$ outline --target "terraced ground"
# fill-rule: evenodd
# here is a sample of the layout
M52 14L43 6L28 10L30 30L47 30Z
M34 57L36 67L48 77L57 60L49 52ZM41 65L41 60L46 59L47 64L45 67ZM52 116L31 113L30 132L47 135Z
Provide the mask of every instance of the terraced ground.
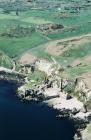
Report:
M90 73L91 65L91 1L83 0L68 1L68 0L63 1L61 0L56 1L52 0L48 1L42 1L42 0L38 2L33 2L29 3L25 1L23 1L19 3L18 2L14 3L15 2L9 3L11 2L4 3L0 0L0 51L4 54L0 56L0 65L11 67L12 59L17 60L19 60L24 54L29 53L35 56L35 57L44 58L51 60L51 57L54 57L57 61L59 63L65 67L66 69L67 74L72 77L76 77L76 76L85 74ZM60 30L54 31L56 30L49 32L45 33L37 29L38 25L45 27L48 23L54 24L58 24L63 25L64 28ZM8 62L7 64L6 58L8 58ZM17 9L18 9L18 13L17 14ZM17 7L18 4L18 8Z

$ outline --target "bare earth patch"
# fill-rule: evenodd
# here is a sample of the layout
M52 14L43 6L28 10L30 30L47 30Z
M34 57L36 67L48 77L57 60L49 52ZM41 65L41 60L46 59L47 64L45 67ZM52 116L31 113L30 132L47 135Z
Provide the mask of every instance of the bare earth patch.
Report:
M91 42L90 38L91 40L91 37L86 37L79 39L71 40L71 44L78 45L83 45L87 43Z
M81 77L82 77L88 88L91 89L91 72L87 72L89 73L85 73L80 76Z
M80 66L87 65L91 63L91 55L90 55L88 56L87 56L82 59L77 59L72 62L71 66L73 67Z
M46 48L46 52L47 52L52 55L54 56L58 56L62 54L61 53L64 48L64 46L55 46L51 45L53 46L49 46Z
M45 51L51 55L55 56L59 56L63 54L64 52L70 50L74 45L76 49L77 48L81 45L83 45L87 43L91 42L91 36L85 36L80 38L75 38L71 39L73 38L67 40L63 40L59 41L61 40L54 42L50 42L46 47Z
M83 59L84 63L88 64L91 63L91 55L84 57L84 61Z
M82 64L82 61L80 59L76 59L76 61L75 59L71 65L73 67L74 67L78 66Z
M24 65L34 63L37 59L38 58L29 53L24 54L20 59L19 62Z

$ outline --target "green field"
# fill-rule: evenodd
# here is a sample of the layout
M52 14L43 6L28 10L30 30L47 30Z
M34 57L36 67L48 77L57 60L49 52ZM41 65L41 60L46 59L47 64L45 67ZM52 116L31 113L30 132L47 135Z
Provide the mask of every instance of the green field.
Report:
M10 57L14 57L13 58L18 56L25 52L26 51L35 47L36 47L42 43L44 43L48 40L46 38L42 36L38 33L34 33L29 37L15 38L1 37L0 40L0 49L4 52Z
M78 0L75 2L79 4L76 6L80 5L80 9L78 12L78 9L74 7L75 3L74 1L73 5L70 0L69 1L65 0L66 1L56 1L56 4L64 2L64 4L61 4L61 9L58 8L60 7L56 7L48 8L48 1L45 2L45 6L39 3L39 7L33 7L29 8L19 5L17 6L20 6L20 10L22 8L27 8L19 11L19 15L17 16L14 8L7 7L6 10L4 6L1 7L0 14L0 50L10 59L17 59L22 55L27 52L29 52L38 57L44 58L51 59L51 54L45 51L46 47L45 48L45 43L59 39L66 39L71 37L75 37L83 35L90 34L91 32L91 4L84 0ZM91 54L91 42L88 42L83 44L76 47L77 45L72 45L70 49L66 50L62 55L57 56L53 56L59 63L65 67L65 66L69 65L77 59L81 59L81 60L85 57ZM60 24L64 26L64 28L63 29L58 31L59 32L44 34L38 30L37 31L37 26L40 25L44 24L45 25L49 23L56 24ZM78 67L71 70L69 68L68 72L75 76L85 72L85 71L90 70L90 64L86 67ZM26 29L34 28L35 30L29 34L26 33L28 32L25 32L24 36L22 36L24 32L22 32L22 30L18 31L18 32L14 30L17 27L22 27ZM17 36L11 36L10 32L12 31L13 30L13 33ZM2 60L0 57L0 65L2 65ZM6 63L7 62L3 61L3 66L5 62ZM55 3L53 0L53 4L55 5ZM69 45L65 46L68 47L68 46ZM6 12L9 11L8 13Z

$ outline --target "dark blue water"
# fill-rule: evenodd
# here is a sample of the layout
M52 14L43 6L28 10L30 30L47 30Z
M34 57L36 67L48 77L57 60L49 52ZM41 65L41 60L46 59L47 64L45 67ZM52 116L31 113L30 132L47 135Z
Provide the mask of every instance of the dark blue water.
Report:
M67 120L58 120L56 117L56 112L48 107L44 105L36 104L38 103L25 104L20 102L15 95L15 94L12 89L8 83L3 83L5 84L0 83L0 140L73 140L74 131L74 127L72 122L70 122Z

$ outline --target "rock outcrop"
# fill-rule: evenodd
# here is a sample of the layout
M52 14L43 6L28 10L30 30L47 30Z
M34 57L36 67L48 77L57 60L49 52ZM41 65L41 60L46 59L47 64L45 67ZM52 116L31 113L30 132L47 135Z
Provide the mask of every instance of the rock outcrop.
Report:
M25 82L25 75L21 74L23 73L18 73L17 71L13 71L13 70L2 67L0 67L0 80L12 81L14 83L20 84L24 84Z
M89 99L90 95L90 91L89 89L83 80L84 79L78 78L77 79L72 81L69 79L63 79L60 74L60 77L58 72L59 67L56 67L56 70L54 63L48 62L45 60L41 60L36 63L36 65L37 69L47 74L48 78L41 82L43 83L36 85L32 88L29 88L26 84L18 89L18 94L17 92L18 97L24 100L29 101L33 100L42 102L47 105L57 110L57 117L60 118L66 117L70 119L74 120L76 131L75 140L82 140L82 137L81 132L85 129L87 125L91 120L91 113L90 109L88 112L87 108L86 103ZM72 91L65 88L69 87L67 88L72 87ZM55 62L56 66L58 65ZM28 82L32 83L29 81L28 81ZM79 99L77 98L80 97ZM56 72L57 70L57 74Z
M64 26L60 24L56 24L49 23L47 24L38 25L37 27L37 31L38 30L44 34L46 34L50 33L50 34L59 32L61 30L65 27Z

